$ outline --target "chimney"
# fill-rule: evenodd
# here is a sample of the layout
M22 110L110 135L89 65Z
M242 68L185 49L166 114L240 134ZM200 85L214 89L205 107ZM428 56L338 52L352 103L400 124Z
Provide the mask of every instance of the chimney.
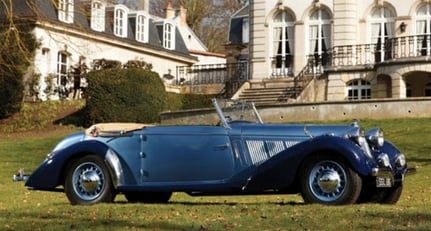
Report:
M166 19L171 19L175 17L176 16L176 12L172 5L172 2L170 1L168 1L165 8L166 12Z
M138 0L137 3L137 9L139 10L143 10L147 12L149 12L149 0Z
M186 25L187 23L187 9L185 9L181 4L180 9L180 24L182 25Z

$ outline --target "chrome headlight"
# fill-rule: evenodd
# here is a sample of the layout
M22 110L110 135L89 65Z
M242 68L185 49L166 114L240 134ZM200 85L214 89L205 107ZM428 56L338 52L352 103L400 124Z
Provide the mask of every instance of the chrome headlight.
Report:
M398 155L395 161L395 166L398 168L403 168L406 164L406 159L404 154L400 154L399 157Z
M390 161L389 156L385 153L380 154L377 158L377 161L379 165L379 166L384 167L390 167Z
M349 139L357 143L358 146L363 150L365 155L370 158L372 159L374 158L371 152L369 145L365 136L365 132L363 128L356 124L355 124L353 129L348 132L343 136L347 139Z
M384 137L383 130L379 128L375 128L368 130L365 134L365 136L367 140L372 147L382 147L384 144Z

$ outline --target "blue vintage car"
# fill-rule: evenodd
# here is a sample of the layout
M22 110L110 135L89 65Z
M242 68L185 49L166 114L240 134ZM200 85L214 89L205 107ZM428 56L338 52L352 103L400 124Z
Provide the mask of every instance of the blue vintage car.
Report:
M407 168L405 156L392 144L384 140L382 129L374 128L366 131L355 121L350 125L269 124L264 124L253 103L230 100L214 99L213 103L220 120L219 124L211 126L160 126L126 123L107 123L94 125L84 131L66 137L56 146L39 167L28 178L25 185L28 189L65 192L71 204L87 205L102 202L112 202L118 193L123 193L129 202L139 202L158 203L168 202L173 192L184 192L193 196L216 195L285 194L301 194L305 203L319 203L333 205L372 202L393 204L397 202L401 196L404 178Z

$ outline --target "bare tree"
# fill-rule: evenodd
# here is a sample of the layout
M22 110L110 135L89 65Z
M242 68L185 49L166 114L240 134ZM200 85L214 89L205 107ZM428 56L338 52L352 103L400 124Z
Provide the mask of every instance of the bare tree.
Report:
M189 26L208 48L209 51L216 52L224 52L224 44L226 43L227 39L230 16L241 7L245 4L245 0L168 0L166 1L152 1L150 4L151 13L158 16L163 17L165 16L165 9L168 1L172 2L173 6L177 8L181 6L187 9L187 22Z

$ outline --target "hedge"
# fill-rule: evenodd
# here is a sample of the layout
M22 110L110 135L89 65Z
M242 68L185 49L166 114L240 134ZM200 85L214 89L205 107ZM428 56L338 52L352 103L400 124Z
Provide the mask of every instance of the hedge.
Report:
M166 107L167 94L163 83L158 74L152 71L139 68L128 68L126 69L115 68L91 72L87 74L88 87L85 92L86 104L86 113L91 123L106 122L127 122L150 123L158 122L160 114Z

